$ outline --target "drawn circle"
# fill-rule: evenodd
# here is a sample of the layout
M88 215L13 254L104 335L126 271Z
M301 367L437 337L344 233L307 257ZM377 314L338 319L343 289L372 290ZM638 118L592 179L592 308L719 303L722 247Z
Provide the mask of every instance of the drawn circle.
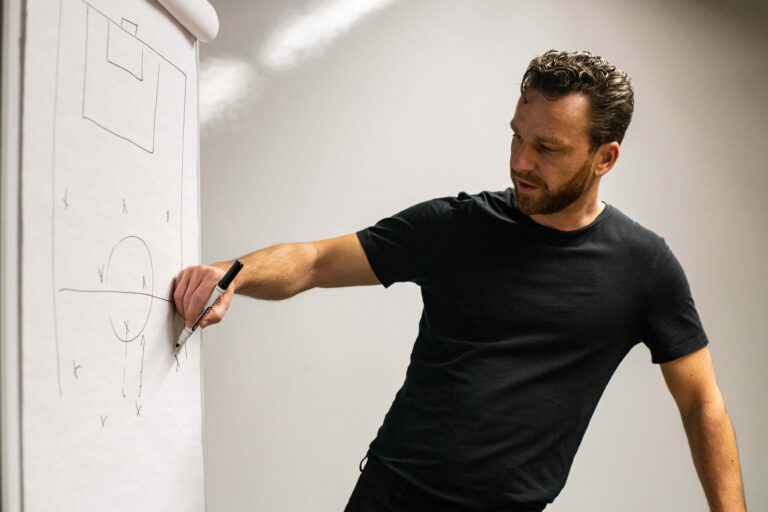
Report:
M131 235L120 240L111 251L107 265L106 276L108 286L112 293L108 293L108 315L113 332L122 342L131 342L140 336L148 321L152 306L154 290L154 278L152 262L149 248L140 237Z

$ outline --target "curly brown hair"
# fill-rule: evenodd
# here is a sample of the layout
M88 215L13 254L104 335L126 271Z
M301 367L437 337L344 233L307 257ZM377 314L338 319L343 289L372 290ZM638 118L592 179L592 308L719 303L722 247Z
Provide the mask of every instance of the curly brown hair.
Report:
M540 91L550 101L572 93L583 92L590 100L590 121L589 132L592 152L602 144L614 141L621 143L631 120L634 107L634 95L628 74L612 65L602 58L585 51L571 52L551 50L531 60L529 65L523 76L520 88L524 103L528 101L524 94L528 90Z

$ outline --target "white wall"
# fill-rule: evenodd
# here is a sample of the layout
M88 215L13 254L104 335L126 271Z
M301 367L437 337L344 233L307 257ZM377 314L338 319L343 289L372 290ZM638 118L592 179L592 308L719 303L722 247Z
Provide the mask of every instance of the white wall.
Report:
M636 92L636 110L617 165L602 181L601 198L666 238L685 268L710 344L717 375L737 435L749 509L768 510L766 487L768 402L766 380L768 313L768 237L765 195L768 190L764 142L768 116L767 10L753 2L682 1L614 2L593 0L548 2L400 0L373 11L345 30L323 32L329 25L306 25L301 33L337 34L320 52L305 51L291 69L272 68L262 53L291 21L342 2L214 1L221 20L220 37L201 47L201 103L206 115L201 150L203 260L229 259L275 243L321 239L353 232L418 201L445 195L510 187L508 172L509 127L523 72L530 58L551 48L591 50L630 73ZM342 511L358 477L358 466L405 376L421 310L418 286L400 283L387 290L382 287L313 290L280 303L237 297L223 323L204 332L206 493L209 510ZM706 505L674 402L644 345L636 346L622 363L597 408L562 492L548 511L649 511L706 510ZM212 102L242 82L240 99L232 109Z

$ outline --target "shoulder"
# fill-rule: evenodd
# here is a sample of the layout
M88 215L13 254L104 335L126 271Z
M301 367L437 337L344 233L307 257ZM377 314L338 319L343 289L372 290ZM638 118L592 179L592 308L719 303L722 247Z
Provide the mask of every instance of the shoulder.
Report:
M617 238L623 254L641 272L648 278L652 280L670 271L677 271L679 266L676 258L663 236L626 215L614 206L614 210L609 228L610 232Z
M485 190L472 194L463 191L459 192L457 196L446 199L454 210L458 214L464 217L494 217L507 219L514 216L517 211L514 202L514 189L510 187L505 190L499 191L493 191Z
M659 234L635 220L631 218L615 206L610 206L613 210L608 227L613 235L634 250L641 250L648 255L658 254L666 245L665 239Z
M427 203L432 202L442 205L447 208L458 209L466 208L469 206L475 206L488 208L501 207L510 201L512 188L505 191L483 191L471 194L465 191L460 191L457 195L440 197L427 201Z
M511 197L508 189L507 191L483 191L472 194L460 190L456 196L444 196L423 201L407 208L400 213L403 214L422 217L451 218L455 220L483 213L494 214L492 213L502 214L508 211Z

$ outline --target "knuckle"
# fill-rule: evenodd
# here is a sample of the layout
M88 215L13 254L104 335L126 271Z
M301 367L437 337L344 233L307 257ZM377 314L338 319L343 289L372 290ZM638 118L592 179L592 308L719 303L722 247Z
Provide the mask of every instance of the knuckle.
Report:
M185 316L192 319L193 322L196 318L196 314L200 311L198 309L197 313L196 313L195 308L196 307L194 301L186 300L184 306Z
M205 303L207 301L210 290L206 290L204 283L200 282L195 291L192 295L192 302L201 308Z

